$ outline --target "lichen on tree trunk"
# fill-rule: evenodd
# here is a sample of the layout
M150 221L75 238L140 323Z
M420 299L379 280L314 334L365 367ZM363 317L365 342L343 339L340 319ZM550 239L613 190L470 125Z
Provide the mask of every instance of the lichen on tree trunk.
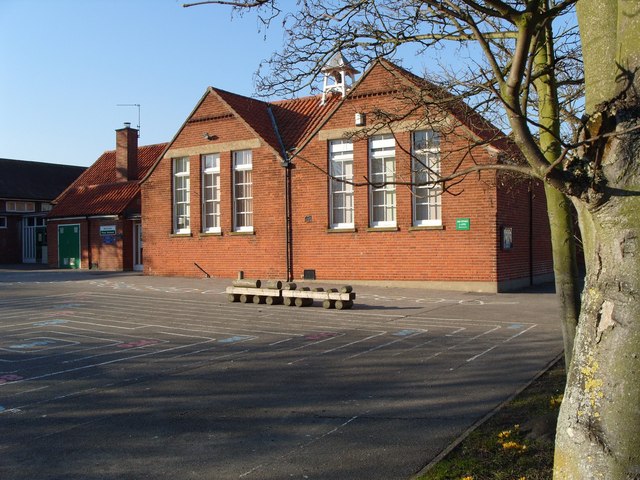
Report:
M592 246L587 262L591 267L587 275L581 314L572 363L558 425L554 473L555 479L640 479L640 302L640 251L638 225L638 215L640 204L637 199L617 198L595 212L582 211L580 215L589 215L593 217L581 225L592 225L589 242Z
M589 165L594 166L593 184L588 186L583 195L574 199L578 212L585 253L587 273L572 363L569 371L565 395L558 422L554 468L554 479L596 479L615 480L640 479L640 161L640 116L640 101L630 88L598 113L607 121L598 124L597 134L616 132L615 136L604 136L600 147L589 148L586 154Z

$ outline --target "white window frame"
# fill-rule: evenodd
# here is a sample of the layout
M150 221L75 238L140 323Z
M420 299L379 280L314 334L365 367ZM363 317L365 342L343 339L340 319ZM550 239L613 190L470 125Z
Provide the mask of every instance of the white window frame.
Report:
M220 214L220 153L202 155L201 159L202 169L202 231L205 233L221 233Z
M31 212L35 212L35 202L19 201L6 201L5 207L7 212L14 212L18 213Z
M0 229L4 229L8 228L8 220L6 216L0 216Z
M329 180L329 203L330 219L329 223L331 229L354 229L354 189L352 183L346 183L353 181L353 169L354 165L353 146L353 142L349 139L329 140L329 170L331 177Z
M233 151L233 215L234 232L254 232L253 219L253 185L252 150Z
M375 135L369 139L369 179L371 183L369 187L370 223L371 228L388 228L397 226L396 199L396 176L395 139L391 134ZM375 184L385 184L380 186ZM382 197L381 202L378 197Z
M172 158L173 190L173 231L177 234L187 234L191 232L190 227L190 161L189 157Z
M440 137L438 133L432 130L420 130L412 133L412 179L413 225L417 227L442 225L442 184L438 183L425 184L426 182L435 181L440 177L441 168L440 161ZM420 211L426 211L426 215L419 215Z
M48 212L52 210L53 206L51 203L50 203L45 202L41 203L40 211L44 212Z

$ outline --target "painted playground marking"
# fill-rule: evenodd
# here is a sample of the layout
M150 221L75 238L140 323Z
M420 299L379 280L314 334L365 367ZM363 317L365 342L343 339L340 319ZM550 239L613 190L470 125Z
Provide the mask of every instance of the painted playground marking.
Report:
M0 350L12 352L26 353L29 352L39 352L55 348L59 348L78 344L78 342L49 337L34 337L22 340L19 340L19 343L9 343L8 345L0 346Z
M245 335L238 335L236 336L235 336L219 340L218 341L217 343L224 344L228 344L235 343L251 339L257 338L258 337L254 337Z
M254 355L254 340L258 340L257 351L262 353L266 345L276 356L286 350L288 356L281 358L289 366L331 354L338 354L338 361L345 362L365 358L369 355L395 357L426 348L422 360L427 361L488 335L490 340L480 343L470 351L462 350L466 362L472 362L500 348L506 343L532 329L536 324L503 321L429 316L427 311L413 312L409 315L362 311L350 312L349 322L344 322L345 316L322 311L317 318L299 310L272 309L268 323L249 306L244 312L222 306L211 316L211 302L203 298L181 300L179 310L174 308L175 298L150 296L121 290L128 288L120 283L116 288L121 291L100 291L65 294L64 301L58 295L54 306L45 304L55 296L37 297L35 307L39 312L34 316L34 303L30 303L28 313L15 308L16 317L32 322L5 326L23 334L0 340L0 351L11 352L2 362L27 362L28 366L35 365L34 360L50 356L54 361L44 360L45 371L31 372L21 370L22 375L0 375L0 385L15 382L25 384L7 389L19 389L22 396L29 381L65 377L69 374L145 358L171 359L192 356L195 365L209 365L213 358L207 352L225 353L215 359ZM491 302L490 298L460 300L370 296L364 296L379 302L400 301L412 304L451 304L481 306L519 302ZM104 387L97 371L86 376L92 386L83 390L88 392ZM124 301L106 310L100 306L116 297ZM167 293L195 293L193 289L162 289ZM227 353L241 348L232 345L245 341L252 347L237 352ZM60 348L69 345L81 346L49 353L49 349ZM64 385L61 398L72 396ZM5 404L0 411L6 413L14 410ZM36 333L34 327L52 327ZM433 343L446 340L445 344L434 347ZM63 340L67 336L79 341L75 342ZM80 296L89 303L77 303ZM503 335L492 336L502 328ZM149 307L139 308L141 301ZM92 350L84 356L78 352Z
M25 377L19 376L21 375L10 374L0 375L0 385L6 383L18 381L23 379Z
M117 344L116 347L125 349L143 347L160 343L160 340L154 339L140 339L140 340L129 342Z
M306 340L312 341L324 339L332 338L338 335L338 333L332 332L321 332L319 333L306 335L304 338Z
M45 326L60 325L65 324L69 322L68 320L58 319L54 319L50 320L33 323L34 326Z

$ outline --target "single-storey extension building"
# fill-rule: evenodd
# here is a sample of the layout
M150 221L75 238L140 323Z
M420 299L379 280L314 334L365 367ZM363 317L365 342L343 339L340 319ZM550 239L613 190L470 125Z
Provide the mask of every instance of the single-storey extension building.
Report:
M81 268L119 271L124 270L142 270L143 254L140 189L139 179L144 176L167 145L161 144L138 147L138 131L125 122L124 128L116 130L116 149L104 152L82 175L54 200L54 206L48 214L47 228L50 246L48 260L50 267L67 268Z
M141 176L142 222L145 233L144 274L234 278L242 271L246 277L325 281L412 282L429 287L483 291L504 291L552 279L552 262L549 230L543 188L539 183L494 169L480 170L491 164L522 161L514 144L485 119L429 82L386 60L377 60L353 83L354 70L339 54L327 67L322 95L272 102L262 101L210 87L152 166Z
M48 250L45 218L52 205L52 201L84 171L86 167L9 159L2 158L0 162L0 264L37 263L47 263Z

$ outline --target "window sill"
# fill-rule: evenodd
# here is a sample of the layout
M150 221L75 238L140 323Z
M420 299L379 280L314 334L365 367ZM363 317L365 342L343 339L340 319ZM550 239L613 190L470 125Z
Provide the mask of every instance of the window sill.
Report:
M354 228L329 228L325 231L328 233L356 233L358 229Z
M424 226L413 226L409 228L409 231L420 231L439 230L445 230L445 229L444 225L426 225Z
M228 235L235 236L251 236L255 235L255 231L251 230L252 231L236 231L228 232Z
M175 238L189 238L193 236L192 233L188 232L190 233L174 233L170 234L170 237Z
M371 227L367 228L367 232L392 232L399 231L399 227L395 226L396 227Z
M201 232L199 233L199 237L208 237L212 236L216 237L218 236L222 236L222 232L220 231L216 232Z

